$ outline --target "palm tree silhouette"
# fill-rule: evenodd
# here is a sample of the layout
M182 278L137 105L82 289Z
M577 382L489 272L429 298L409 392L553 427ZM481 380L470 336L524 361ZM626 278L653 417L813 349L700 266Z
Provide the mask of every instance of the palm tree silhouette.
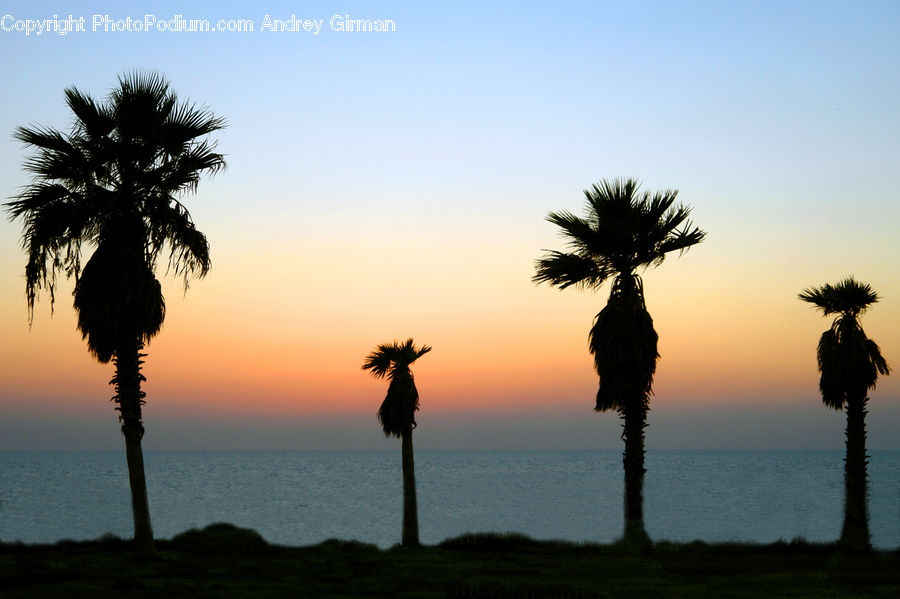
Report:
M12 220L21 218L24 225L23 245L27 254L26 293L30 322L39 290L48 290L53 308L58 274L75 277L74 306L78 315L78 327L92 355L102 363L115 362L114 399L125 442L133 511L135 552L142 558L155 554L141 447L144 430L141 417L145 394L141 389L144 345L159 332L165 316L165 302L154 270L165 247L169 269L184 278L185 290L190 276L203 277L210 267L208 239L197 229L179 197L195 191L202 173L214 173L225 167L224 158L206 136L224 127L224 120L213 115L209 109L178 101L167 81L159 74L135 72L118 77L118 84L101 104L72 86L65 90L66 101L75 118L70 134L43 127L19 127L13 135L36 151L23 165L34 179L6 208ZM82 246L93 247L93 252L82 268Z
M412 337L402 344L396 341L390 344L380 344L367 357L361 369L370 371L377 378L388 377L389 385L386 396L377 413L377 417L382 426L385 435L400 438L402 442L403 506L403 521L402 542L403 546L419 546L412 432L416 426L415 413L419 408L419 398L410 365L433 348L426 346L416 349Z
M653 194L639 191L639 183L632 179L604 180L585 191L586 211L584 219L566 211L549 213L547 220L561 228L570 248L569 252L548 251L537 262L533 281L539 284L545 282L563 289L572 286L597 289L610 277L613 281L607 305L597 315L589 336L589 346L599 378L595 410L604 411L615 409L623 420L625 494L624 507L625 517L624 540L642 546L650 543L643 522L644 433L657 358L657 334L645 305L642 282L635 270L661 264L670 251L683 252L704 239L706 233L689 222L690 208L674 204L678 191L670 190Z
M825 405L836 410L846 409L845 503L843 527L839 543L844 549L856 552L869 550L870 546L867 506L867 465L865 421L868 390L875 388L879 374L888 375L890 370L877 344L866 336L857 317L880 299L870 285L857 282L851 276L834 285L828 284L821 287L804 289L799 295L800 300L812 303L826 315L837 315L830 328L823 333L818 344L817 355L822 400Z

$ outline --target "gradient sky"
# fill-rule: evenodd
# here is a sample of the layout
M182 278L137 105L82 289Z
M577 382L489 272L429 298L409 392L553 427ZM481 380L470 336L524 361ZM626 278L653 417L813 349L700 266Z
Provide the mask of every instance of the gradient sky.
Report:
M818 397L815 347L830 321L796 298L801 289L854 276L873 285L883 298L862 320L892 366L900 366L900 197L900 6L895 2L588 2L549 6L546 2L433 3L264 1L251 8L228 2L180 2L125 9L110 1L75 10L66 3L7 2L0 12L16 20L85 17L88 31L67 34L0 31L6 90L0 100L0 194L8 200L30 181L20 166L28 151L10 136L17 125L69 126L62 90L72 85L102 98L125 70L154 68L168 77L178 95L209 106L230 124L217 138L229 166L185 202L212 245L213 269L185 295L178 282L166 279L167 318L162 333L149 345L145 447L151 449L380 448L398 445L383 437L374 415L387 387L360 370L364 356L378 343L410 336L435 348L414 367L422 404L416 443L421 448L620 448L618 417L591 411L597 383L587 345L589 327L609 294L536 287L529 281L543 248L562 249L564 243L544 217L550 210L582 211L584 189L602 178L636 176L649 189L676 188L709 238L703 244L644 274L647 302L661 339L648 448L842 448L844 415L826 410ZM19 223L0 222L0 449L117 449L122 445L108 387L113 366L94 363L76 331L69 286L62 286L52 319L48 296L42 296L28 331ZM252 19L253 33L92 32L93 15L141 18ZM900 375L883 378L871 396L869 447L900 450ZM395 21L396 32L335 32L327 24L334 14ZM259 31L266 17L326 20L321 33Z

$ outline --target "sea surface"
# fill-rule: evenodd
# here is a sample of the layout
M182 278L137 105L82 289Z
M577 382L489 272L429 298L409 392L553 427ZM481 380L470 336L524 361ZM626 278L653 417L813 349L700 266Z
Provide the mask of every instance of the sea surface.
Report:
M308 546L330 538L353 539L388 547L400 541L402 504L400 451L147 451L145 457L152 518L156 537L169 538L187 529L224 521L259 531L271 543ZM621 451L454 451L420 450L415 453L421 542L430 544L468 532L520 532L536 538L610 543L621 535L623 484ZM813 542L831 542L839 536L842 521L843 451L671 451L648 451L645 485L645 524L654 540L725 542L738 541L766 543L800 537ZM130 538L132 529L128 480L123 452L0 452L0 540L39 543L97 538L107 533ZM871 451L869 473L870 526L875 547L889 549L900 547L900 451Z

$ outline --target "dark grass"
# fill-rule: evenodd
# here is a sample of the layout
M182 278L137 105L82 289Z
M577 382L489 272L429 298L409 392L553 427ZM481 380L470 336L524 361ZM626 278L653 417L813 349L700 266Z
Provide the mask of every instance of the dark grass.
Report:
M800 541L762 545L659 542L648 552L621 544L583 544L555 541L537 541L520 534L466 534L435 545L408 550L398 546L385 550L360 542L331 540L309 547L286 547L267 544L257 532L222 524L187 532L157 543L159 557L151 561L134 560L129 541L110 537L84 542L65 541L52 545L0 544L0 598L72 597L197 598L277 597L536 598L702 597L751 598L900 597L900 553L876 552L865 555L847 555L836 551L834 545L811 544Z

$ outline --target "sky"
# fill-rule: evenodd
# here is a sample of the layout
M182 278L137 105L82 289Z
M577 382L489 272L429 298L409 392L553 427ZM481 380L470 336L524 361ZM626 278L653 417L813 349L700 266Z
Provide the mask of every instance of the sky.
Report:
M387 386L359 369L367 353L379 343L410 337L435 349L413 365L421 400L415 446L440 449L620 449L619 418L592 412L597 382L587 344L588 332L609 291L560 290L531 283L536 258L565 244L545 217L551 211L583 212L583 190L604 178L637 177L646 190L675 188L708 238L702 244L643 273L647 304L661 341L646 446L652 449L827 449L843 447L844 414L826 409L819 398L815 350L830 320L796 297L801 290L852 276L873 286L882 298L861 320L891 365L900 365L900 201L900 6L895 2L452 2L263 2L250 7L232 2L95 3L81 10L60 2L6 2L0 12L0 53L4 58L5 91L0 98L0 197L10 201L31 180L21 167L30 151L11 137L16 126L37 124L67 130L71 121L62 92L71 85L102 99L123 72L159 70L178 95L227 118L228 128L214 136L229 165L184 201L212 246L212 270L185 293L179 281L164 277L167 312L164 328L148 347L145 449L395 449L374 418ZM41 296L30 328L25 303L21 222L0 221L0 450L119 449L122 443L111 398L112 366L95 363L75 327L70 282L61 286L52 318L49 297ZM900 449L900 375L881 378L869 405L869 449ZM228 28L247 20L254 31L170 31L195 18ZM350 18L389 21L388 31L338 31ZM319 32L266 30L275 20L321 22ZM55 20L39 35L27 21ZM83 18L84 30L58 33Z

